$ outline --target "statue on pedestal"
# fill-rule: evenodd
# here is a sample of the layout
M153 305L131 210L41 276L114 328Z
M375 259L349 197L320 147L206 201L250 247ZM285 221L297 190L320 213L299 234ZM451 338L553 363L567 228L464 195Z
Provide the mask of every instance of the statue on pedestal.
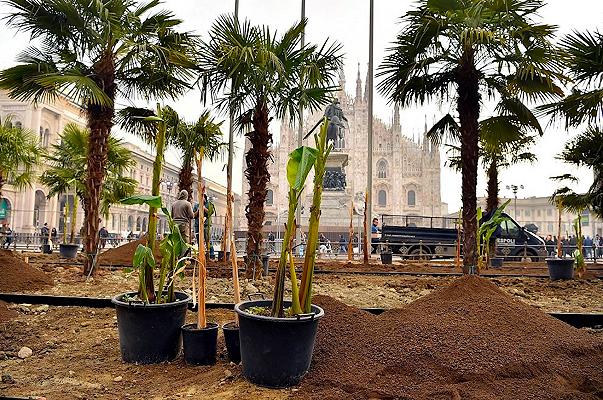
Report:
M343 131L346 127L347 123L347 119L344 114L339 102L339 101L336 97L326 108L324 114L329 120L330 122L327 132L327 142L332 141L334 148L342 148L341 143L343 143L344 134Z

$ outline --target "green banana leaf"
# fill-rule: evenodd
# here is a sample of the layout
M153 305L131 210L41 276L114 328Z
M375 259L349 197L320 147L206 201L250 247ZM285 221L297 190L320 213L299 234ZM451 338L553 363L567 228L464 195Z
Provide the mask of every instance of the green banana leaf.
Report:
M315 162L318 156L318 150L307 146L303 146L296 149L289 154L289 160L287 164L287 177L290 188L299 191L302 189L307 177Z

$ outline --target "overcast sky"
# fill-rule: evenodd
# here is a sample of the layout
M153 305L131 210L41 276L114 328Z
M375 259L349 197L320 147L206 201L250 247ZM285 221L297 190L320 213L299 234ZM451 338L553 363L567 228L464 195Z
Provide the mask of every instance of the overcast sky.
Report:
M308 42L322 42L328 38L342 43L345 56L345 71L348 93L354 93L358 63L360 63L362 81L365 82L368 57L368 0L306 0L306 15L310 21L305 34ZM556 187L547 177L568 172L568 167L555 159L566 141L572 138L578 131L567 132L558 124L553 126L547 125L545 136L538 141L533 150L539 160L531 165L519 165L501 172L501 196L512 196L511 192L504 187L511 184L524 185L525 189L517 193L519 197L550 196ZM542 21L559 26L558 36L575 30L596 29L603 30L603 0L549 0L541 13ZM184 28L196 32L206 39L208 31L216 16L234 11L234 0L164 0L164 7L173 10L184 22ZM240 0L240 18L247 18L256 24L269 24L274 29L284 30L300 18L301 0ZM375 0L375 36L374 47L375 67L379 66L387 48L401 28L399 17L413 6L414 1ZM429 120L448 112L449 106L445 105L440 108L436 106L424 107L412 107L402 110L401 119L403 133L409 136L422 133L426 114ZM3 53L0 59L0 69L13 65L17 53L29 43L27 35L19 34L2 24L0 28L0 41L3 45ZM460 175L447 168L442 159L442 200L448 203L450 212L460 207ZM179 113L189 120L196 119L204 107L198 92L192 91L173 104ZM241 189L243 150L243 138L238 136L234 170L234 190L240 193ZM391 111L385 99L375 92L375 116L389 122L391 118ZM207 175L210 179L226 184L226 174L222 172L223 163L216 163L207 169ZM585 190L588 186L593 174L585 171L574 171L582 180L576 189ZM484 173L480 172L478 196L486 195ZM167 161L178 164L178 154L170 150ZM2 4L0 13L5 14L8 9ZM279 134L275 123L273 133Z

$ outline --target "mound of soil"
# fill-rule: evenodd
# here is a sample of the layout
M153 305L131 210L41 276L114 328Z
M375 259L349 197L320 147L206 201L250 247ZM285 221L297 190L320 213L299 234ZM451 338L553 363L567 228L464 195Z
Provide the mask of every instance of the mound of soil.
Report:
M472 275L454 281L449 287L435 291L411 303L406 307L375 316L346 305L329 297L315 296L315 302L325 308L326 315L320 323L312 367L297 393L301 398L326 399L520 399L594 399L603 397L603 340L559 321L532 307L515 300L487 280Z
M0 250L0 292L29 292L39 290L53 285L53 279L41 270L32 266L11 252L13 251L4 250Z
M1 300L0 301L0 323L9 321L11 320L19 314L15 311L7 308L7 303Z
M133 256L139 244L146 245L147 243L147 239L146 236L137 240L129 242L118 247L109 249L101 254L99 260L99 265L114 266L132 266ZM157 246L154 253L156 261L160 261L160 255Z

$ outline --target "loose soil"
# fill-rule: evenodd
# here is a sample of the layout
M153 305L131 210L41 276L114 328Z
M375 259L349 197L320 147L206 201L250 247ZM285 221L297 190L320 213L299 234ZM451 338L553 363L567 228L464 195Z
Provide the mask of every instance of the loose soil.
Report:
M543 399L600 399L603 395L603 339L565 324L513 298L485 279L470 276L457 279L447 288L433 292L401 309L389 311L379 316L374 316L328 297L317 296L314 301L325 308L325 316L319 326L312 368L295 397L307 399Z
M228 363L221 331L218 340L218 363L213 366L187 366L181 356L173 362L154 365L138 365L123 363L120 355L115 311L111 309L95 309L63 307L52 307L42 312L34 312L35 308L31 307L32 311L26 315L20 307L19 316L12 321L0 324L0 373L11 377L15 383L0 383L0 396L43 396L49 400L78 399L136 399L155 400L192 398L197 399L255 399L278 400L287 398L292 390L270 390L254 386L242 378L240 366ZM233 320L234 313L221 310L208 310L208 319L222 324ZM20 360L16 354L23 345L33 349L33 356ZM196 314L188 313L187 322L195 322Z
M100 254L99 261L99 265L114 266L132 266L132 262L135 251L139 244L146 245L148 240L144 236L143 238L133 241L127 243L117 247L109 249Z
M7 307L8 306L6 302L0 300L0 323L8 321L12 319L18 315L17 312Z
M41 270L26 263L23 259L16 255L12 251L4 250L0 250L0 292L20 292L40 290L53 285L52 277L47 275Z

